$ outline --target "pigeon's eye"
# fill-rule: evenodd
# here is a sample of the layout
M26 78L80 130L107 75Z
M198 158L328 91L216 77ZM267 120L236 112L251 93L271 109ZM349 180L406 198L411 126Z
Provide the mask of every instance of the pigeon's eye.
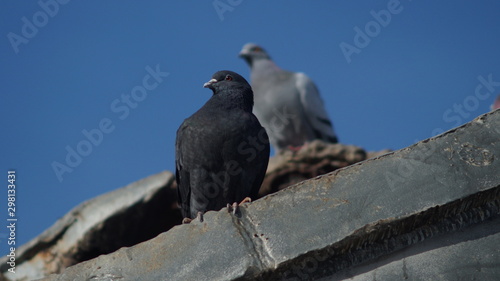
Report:
M253 51L257 52L261 52L263 50L259 47L255 47L254 46Z
M233 80L232 76L228 75L224 78L226 79L224 80L231 81Z

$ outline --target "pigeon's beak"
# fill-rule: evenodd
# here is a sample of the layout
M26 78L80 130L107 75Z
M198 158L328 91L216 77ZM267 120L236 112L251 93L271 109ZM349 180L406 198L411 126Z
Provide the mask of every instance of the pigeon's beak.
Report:
M248 56L249 54L248 50L244 49L242 49L239 53L239 55L237 56L244 58Z
M204 88L212 88L212 86L213 84L218 82L216 79L212 79L210 80L203 85Z
M238 56L246 61L249 66L252 66L252 61L250 51L247 49L242 49L239 54Z

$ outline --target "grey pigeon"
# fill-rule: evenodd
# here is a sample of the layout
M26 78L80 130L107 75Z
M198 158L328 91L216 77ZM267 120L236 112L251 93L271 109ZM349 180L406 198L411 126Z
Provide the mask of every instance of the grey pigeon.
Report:
M303 145L307 142L318 139L333 143L338 141L331 122L328 116L318 90L310 78L303 73L289 72L278 67L262 47L252 43L244 45L239 55L246 60L251 69L251 82L255 97L255 103L254 112L267 131L272 145L278 151L288 148L295 148Z
M233 71L217 71L203 87L212 89L213 95L200 109L182 123L177 132L175 149L176 159L176 179L178 187L178 197L183 217L189 221L209 210L219 210L229 204L242 201L248 198L256 199L267 168L270 151L268 136L265 130L252 112L253 104L253 93L251 87L243 77Z

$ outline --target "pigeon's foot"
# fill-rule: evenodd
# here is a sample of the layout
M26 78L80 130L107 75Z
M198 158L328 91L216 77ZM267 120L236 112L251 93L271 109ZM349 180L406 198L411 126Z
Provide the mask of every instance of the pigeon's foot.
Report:
M238 210L238 206L239 206L235 201L232 205L232 214L235 215L236 215L236 214Z
M238 205L235 201L233 204L229 204L228 202L227 207L228 212L234 214L232 215L236 215L236 214L238 207Z
M202 212L198 212L196 218L192 219L191 218L187 218L187 217L182 220L182 224L188 224L192 222L192 221L197 219L201 222L203 222L203 214Z
M197 219L201 222L205 221L204 220L203 216L203 212L199 212L198 211L197 216L195 219Z
M247 197L243 199L238 205L242 205L244 203L248 203L252 202L252 199L249 197Z
M252 200L250 197L245 197L239 204L236 202L232 203L234 204L229 204L228 202L227 206L228 212L232 213L235 216L238 211L239 206L245 203L249 203L253 201Z
M293 152L297 152L307 145L307 143L303 144L305 145L299 146L291 146L291 145L287 147L287 149Z

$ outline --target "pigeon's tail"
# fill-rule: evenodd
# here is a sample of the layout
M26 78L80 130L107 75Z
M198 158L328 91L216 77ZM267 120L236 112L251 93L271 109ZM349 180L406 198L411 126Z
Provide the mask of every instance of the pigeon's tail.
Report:
M323 132L319 131L320 130L313 129L314 135L315 135L315 139L319 139L330 143L338 143L338 139L336 135L328 135Z
M332 137L328 136L327 139L328 142L333 143L338 143L338 138L335 136Z
M313 132L316 139L320 139L326 141L330 143L337 143L338 139L333 130L333 126L332 122L328 119L324 118L316 117L317 123L313 124ZM320 126L321 124L321 128L319 128Z

